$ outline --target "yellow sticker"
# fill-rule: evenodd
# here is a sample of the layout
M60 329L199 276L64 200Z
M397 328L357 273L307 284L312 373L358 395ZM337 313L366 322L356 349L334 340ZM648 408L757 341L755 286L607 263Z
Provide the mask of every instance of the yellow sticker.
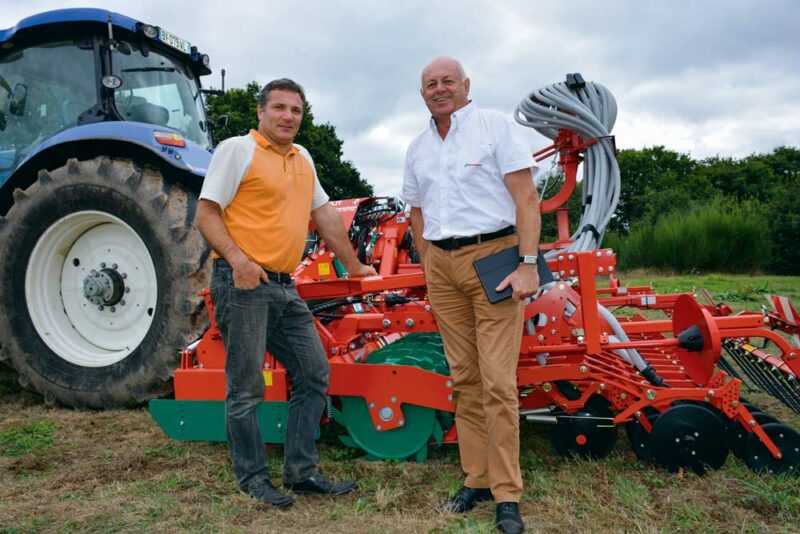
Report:
M320 276L325 276L330 275L330 263L321 263L319 264L318 265L318 271Z
M272 371L263 371L263 375L266 387L267 386L272 386L273 382Z
M748 344L742 344L741 347L742 348L746 351L749 352L751 352L755 350L755 347L752 346Z

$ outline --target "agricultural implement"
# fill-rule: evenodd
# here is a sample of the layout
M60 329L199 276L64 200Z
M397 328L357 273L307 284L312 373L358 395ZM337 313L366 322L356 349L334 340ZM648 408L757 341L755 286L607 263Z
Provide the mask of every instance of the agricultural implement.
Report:
M543 213L556 213L559 239L543 246L553 277L525 307L524 330L517 373L521 417L550 425L550 443L559 454L601 459L613 450L620 427L624 427L636 457L673 471L689 470L699 474L722 466L731 451L756 472L795 473L800 469L800 434L742 398L742 381L746 379L800 413L800 348L795 345L799 328L796 314L787 300L771 296L774 311L734 313L725 304L687 294L657 294L649 287L626 287L615 277L616 257L612 250L597 248L620 191L610 131L616 115L613 98L600 84L587 84L577 74L530 96L518 108L518 119L552 138L554 144L535 155L541 159L556 154L565 179L561 191L541 204ZM366 198L336 202L361 260L376 266L380 276L350 280L333 253L310 231L308 253L293 275L300 295L308 302L331 367L328 407L321 423L337 422L347 430L340 440L377 459L425 459L430 445L457 442L452 400L453 387L402 202L391 198ZM201 338L184 349L174 377L175 400L151 400L150 411L167 435L176 439L224 441L225 354L208 289L202 292L211 325ZM291 385L284 368L267 352L262 366L267 391L258 412L265 443L282 443ZM594 204L585 201L580 230L570 235L565 204L574 189L580 162L584 162L584 188L594 188ZM614 316L608 309L660 310L661 319L647 319L639 312L628 318ZM754 346L754 339L768 340L771 351Z

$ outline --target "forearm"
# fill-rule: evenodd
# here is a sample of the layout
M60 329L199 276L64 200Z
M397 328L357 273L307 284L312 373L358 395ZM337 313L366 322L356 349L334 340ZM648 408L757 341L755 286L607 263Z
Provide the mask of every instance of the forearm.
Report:
M331 204L327 203L311 212L317 231L321 237L348 271L352 271L359 263L340 214Z
M250 260L236 244L231 237L222 219L220 206L213 202L201 198L199 203L195 223L197 228L212 248L234 268Z
M424 220L421 209L416 207L412 207L410 214L411 227L414 240L414 245L421 259L424 258L429 243L423 238Z
M517 229L519 237L519 247L520 255L537 255L540 236L541 225L540 208L538 197L535 192L516 205L516 215Z

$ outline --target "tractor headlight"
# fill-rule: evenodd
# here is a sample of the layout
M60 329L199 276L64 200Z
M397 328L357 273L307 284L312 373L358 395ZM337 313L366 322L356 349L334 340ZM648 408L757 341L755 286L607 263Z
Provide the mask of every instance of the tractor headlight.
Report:
M143 25L141 29L142 32L146 37L154 39L157 37L158 33L157 28L151 25Z

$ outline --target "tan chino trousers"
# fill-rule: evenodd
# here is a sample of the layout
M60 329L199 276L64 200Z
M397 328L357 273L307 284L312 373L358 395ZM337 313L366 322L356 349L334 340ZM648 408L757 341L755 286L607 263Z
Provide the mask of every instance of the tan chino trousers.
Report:
M518 235L511 235L451 251L445 251L431 244L427 247L424 266L432 308L442 335L446 356L454 382L454 398L461 464L466 475L465 486L473 488L490 488L496 502L519 502L523 487L519 463L519 409L516 374L523 324L523 303L509 299L490 305L473 267L473 261L518 244Z

